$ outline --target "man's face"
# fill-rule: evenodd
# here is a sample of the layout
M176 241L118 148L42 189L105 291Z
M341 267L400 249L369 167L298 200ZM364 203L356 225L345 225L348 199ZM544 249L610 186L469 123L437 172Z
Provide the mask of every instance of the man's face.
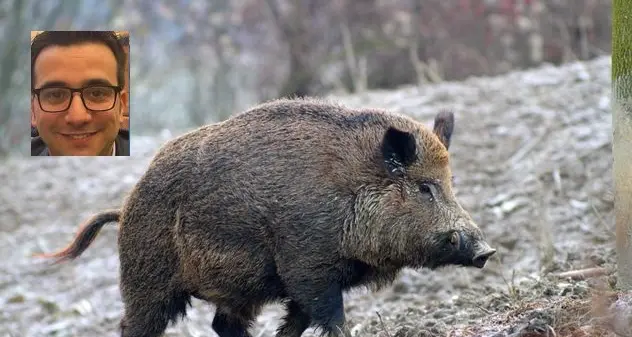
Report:
M42 109L36 96L32 94L31 107L32 124L36 125L40 136L47 145L51 155L75 155L82 156L111 155L114 141L119 131L122 114L126 107L127 95L126 91L121 91L120 97L116 97L116 102L111 109L104 111L89 111L84 105L78 92L72 93L72 100L68 109L58 112L47 112ZM86 43L72 46L51 46L44 49L38 56L34 65L34 89L52 86L61 86L71 88L80 88L93 85L120 85L117 81L117 64L114 54L106 45L97 43ZM51 110L45 105L45 110ZM97 97L98 93L92 94Z

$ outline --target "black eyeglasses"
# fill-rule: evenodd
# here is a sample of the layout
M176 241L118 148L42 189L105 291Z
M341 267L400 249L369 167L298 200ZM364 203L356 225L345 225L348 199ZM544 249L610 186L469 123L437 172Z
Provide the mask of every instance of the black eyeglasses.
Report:
M100 85L75 89L64 87L50 87L35 89L31 90L37 97L41 109L46 112L59 112L67 110L70 106L74 92L79 92L84 106L87 110L96 111L106 111L112 109L116 102L117 93L123 89L119 86L110 86Z

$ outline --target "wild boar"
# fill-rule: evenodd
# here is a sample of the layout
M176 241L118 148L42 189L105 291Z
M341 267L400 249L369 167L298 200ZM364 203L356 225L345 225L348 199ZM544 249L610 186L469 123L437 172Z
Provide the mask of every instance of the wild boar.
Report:
M495 252L485 240L483 233L453 195L448 149L454 126L454 114L442 111L435 117L433 130L408 117L377 109L351 109L323 100L308 99L282 99L261 104L220 123L204 126L172 140L160 149L119 210L104 211L89 220L69 247L51 256L61 259L75 259L87 248L102 226L109 222L119 222L120 287L125 310L121 323L121 335L127 337L150 337L162 335L168 324L184 316L192 296L217 305L211 328L221 337L252 336L247 331L264 305L276 301L284 301L287 313L277 331L277 337L300 337L307 328L313 327L330 336L350 336L344 313L343 291L360 286L378 289L391 283L402 268L436 268L448 265L482 267Z

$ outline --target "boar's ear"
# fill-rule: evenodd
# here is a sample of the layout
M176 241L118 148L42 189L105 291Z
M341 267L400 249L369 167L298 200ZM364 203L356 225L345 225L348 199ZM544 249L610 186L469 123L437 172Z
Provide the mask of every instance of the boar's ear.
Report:
M433 130L447 150L449 148L450 142L454 127L454 116L452 112L448 111L442 111L436 115L434 122L434 126Z
M404 173L406 167L412 163L415 159L416 152L417 148L414 136L410 133L391 127L385 133L382 144L382 152L383 158L389 172L396 175L400 175Z

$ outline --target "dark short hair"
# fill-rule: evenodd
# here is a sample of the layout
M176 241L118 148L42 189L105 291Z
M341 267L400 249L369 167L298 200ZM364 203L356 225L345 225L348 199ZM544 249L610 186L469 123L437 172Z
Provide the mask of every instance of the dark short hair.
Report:
M115 32L111 31L45 31L35 36L31 43L31 87L33 90L35 81L34 66L37 58L44 49L50 46L68 46L86 43L100 43L106 45L114 54L117 64L117 85L122 87L124 84L125 62L125 54Z
M129 43L130 43L129 39L129 35L123 35L119 37L120 44L124 47L129 47Z

